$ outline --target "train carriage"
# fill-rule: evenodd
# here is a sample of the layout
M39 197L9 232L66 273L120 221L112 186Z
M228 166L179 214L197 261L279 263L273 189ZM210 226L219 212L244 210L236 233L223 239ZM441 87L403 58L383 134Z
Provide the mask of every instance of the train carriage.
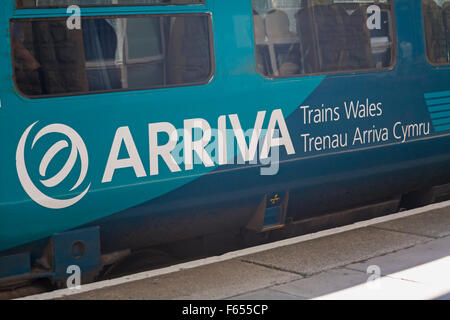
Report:
M78 265L86 279L92 279L119 252L222 235L268 239L313 231L397 211L446 198L450 179L450 1L442 0L83 0L6 0L0 10L0 55L3 61L0 67L0 287L13 286L35 278L48 278L58 283L68 278L68 266Z

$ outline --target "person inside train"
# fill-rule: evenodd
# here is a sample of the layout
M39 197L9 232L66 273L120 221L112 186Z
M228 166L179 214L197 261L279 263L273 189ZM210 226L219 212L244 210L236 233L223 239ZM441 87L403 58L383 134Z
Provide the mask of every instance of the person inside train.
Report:
M209 62L211 56L209 42L209 30L208 21L201 16L194 16L189 18L181 17L172 17L167 28L170 31L168 41L168 46L166 59L168 84L178 84L190 82L194 83L199 81L199 79L207 79L211 72L211 66Z
M298 11L296 15L297 31L301 40L301 47L305 68L307 73L313 73L362 69L373 67L373 57L371 52L370 35L369 31L366 27L367 16L361 5L357 3L336 3L330 0L315 0L309 2Z
M12 22L12 51L14 58L14 65L16 82L21 92L27 95L54 94L69 92L76 92L86 90L88 86L85 70L84 48L82 42L82 35L80 30L68 30L65 21L35 21ZM17 0L16 4L20 7L24 4L23 0Z
M14 56L19 59L23 60L25 68L30 71L32 72L40 68L41 66L40 64L30 52L28 49L26 49L19 39L20 26L16 24L15 24L12 30L12 49L14 52Z
M114 89L120 89L122 86L120 69L115 66L107 66L108 62L113 63L116 57L116 53L118 49L118 39L117 32L111 23L106 19L86 19L82 21L82 27L84 54L85 60L93 66L86 71L90 91L106 91Z
M290 30L290 21L288 16L284 11L277 9L273 9L268 11L264 18L255 10L253 10L253 15L255 35L257 68L264 75L274 75L284 76L299 74L300 65L299 67L300 60L298 46L298 38L296 34Z
M271 39L274 46L275 58L278 65L278 72L280 76L286 76L299 74L300 70L300 61L298 45L298 35L290 30L290 21L288 15L283 10L275 9L268 12L265 19L266 31L268 38Z
M25 68L32 72L36 70L41 66L35 58L30 52L22 43L20 40L20 24L13 24L12 31L11 29L12 35L12 49L15 57L19 59L23 60ZM17 6L19 7L23 6L23 0L16 0Z
M434 0L423 0L424 26L426 37L427 47L426 45L428 59L433 63L440 64L450 62L449 51L449 34L448 29L450 21L449 17L450 11L450 1L446 1L443 3L439 2L439 4Z

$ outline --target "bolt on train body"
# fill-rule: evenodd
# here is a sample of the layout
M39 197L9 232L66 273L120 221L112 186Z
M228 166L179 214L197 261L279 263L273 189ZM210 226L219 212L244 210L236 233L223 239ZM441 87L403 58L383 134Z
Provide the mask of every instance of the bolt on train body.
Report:
M9 0L0 8L0 151L0 282L3 286L14 285L25 279L49 278L57 282L68 277L68 266L79 266L83 274L93 275L118 252L226 234L270 236L284 230L291 235L393 212L405 207L427 203L445 196L450 173L450 1L430 0L339 1L335 0L123 0L115 1L79 0Z

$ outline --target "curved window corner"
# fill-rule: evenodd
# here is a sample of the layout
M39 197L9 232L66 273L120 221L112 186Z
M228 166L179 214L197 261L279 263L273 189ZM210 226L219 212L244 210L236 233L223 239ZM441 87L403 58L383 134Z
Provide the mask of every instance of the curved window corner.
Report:
M11 22L13 64L16 87L20 93L28 97L62 96L119 91L126 91L203 84L209 81L213 72L213 55L211 23L210 14L197 14L146 15L119 17L86 17L82 19L81 28L72 30L67 27L65 18L16 19Z
M256 64L259 71L263 76L270 78L290 77L317 74L339 73L388 69L394 65L395 59L394 30L392 0L332 0L328 1L314 0L252 0L254 25Z

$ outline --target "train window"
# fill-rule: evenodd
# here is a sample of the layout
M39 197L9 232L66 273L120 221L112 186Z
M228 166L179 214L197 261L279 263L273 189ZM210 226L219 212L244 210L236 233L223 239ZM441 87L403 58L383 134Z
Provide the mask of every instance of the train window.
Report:
M212 72L211 20L209 14L182 14L178 15L147 15L124 18L120 17L84 18L80 29L68 30L65 19L42 19L12 20L12 43L16 85L22 94L29 96L84 94L94 92L156 88L206 83L210 79Z
M394 62L393 27L392 0L253 0L253 13L256 57L258 70L266 77L285 77L312 74L347 72L380 69L391 67Z
M67 7L71 5L88 6L121 6L148 5L177 5L200 4L204 4L206 0L15 0L17 9L24 8Z
M434 64L450 64L450 0L423 0L423 11L427 56L430 62Z

